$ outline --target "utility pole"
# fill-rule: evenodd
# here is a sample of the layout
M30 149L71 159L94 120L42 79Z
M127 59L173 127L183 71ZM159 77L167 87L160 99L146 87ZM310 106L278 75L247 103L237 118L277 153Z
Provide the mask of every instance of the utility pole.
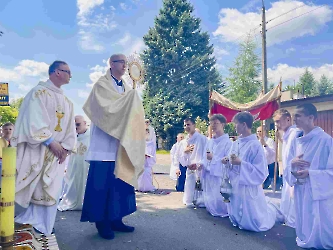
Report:
M265 95L267 92L268 87L267 80L267 64L266 45L266 24L265 11L264 0L262 0L262 76L263 90Z

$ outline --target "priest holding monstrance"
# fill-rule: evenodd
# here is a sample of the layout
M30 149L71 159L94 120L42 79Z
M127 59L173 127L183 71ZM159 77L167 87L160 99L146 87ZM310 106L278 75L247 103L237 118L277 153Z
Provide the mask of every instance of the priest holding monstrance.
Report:
M85 195L81 219L82 222L88 221L95 222L99 234L102 238L109 239L114 239L114 231L127 232L134 232L134 227L128 226L123 223L122 218L136 211L135 188L137 185L137 178L143 172L145 149L145 133L144 110L141 100L136 90L129 87L122 78L127 68L127 59L125 55L121 54L115 54L110 57L110 69L95 83L91 92L83 108L86 114L91 121L91 140L86 160L90 162L90 166Z

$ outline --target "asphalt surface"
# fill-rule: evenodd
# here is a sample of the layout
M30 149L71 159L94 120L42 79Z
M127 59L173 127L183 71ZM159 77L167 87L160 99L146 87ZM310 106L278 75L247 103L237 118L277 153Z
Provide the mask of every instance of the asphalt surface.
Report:
M164 194L153 194L137 193L137 202L138 210L133 214L124 218L125 223L136 228L135 233L116 233L115 239L111 240L106 240L99 237L94 224L86 222L81 224L80 220L81 212L77 211L58 212L55 227L58 244L61 250L92 250L98 249L102 250L106 249L119 250L177 250L231 250L239 249L254 250L285 249L289 250L298 249L295 240L296 237L295 230L286 226L277 224L270 230L266 232L256 233L243 230L233 227L228 218L217 218L212 216L204 209L186 208L182 203L182 194L174 191L174 181L170 180L168 173L168 165L158 165L154 167L154 186L159 188ZM272 198L274 202L279 202L279 193L268 192L266 195Z

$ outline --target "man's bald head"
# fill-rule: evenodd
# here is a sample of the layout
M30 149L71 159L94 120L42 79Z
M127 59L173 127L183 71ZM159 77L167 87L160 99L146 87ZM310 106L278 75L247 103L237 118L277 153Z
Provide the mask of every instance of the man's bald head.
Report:
M119 80L121 79L125 72L127 67L127 59L125 55L123 54L113 54L110 58L109 60L111 72L113 76Z
M79 115L75 116L75 118L76 131L78 134L82 134L86 132L87 128L87 126L85 118L81 115Z

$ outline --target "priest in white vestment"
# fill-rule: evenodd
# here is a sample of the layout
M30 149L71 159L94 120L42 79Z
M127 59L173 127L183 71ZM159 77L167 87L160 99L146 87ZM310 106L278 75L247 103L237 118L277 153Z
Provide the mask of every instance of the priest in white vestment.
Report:
M287 167L284 173L290 186L294 186L295 197L296 223L296 241L298 246L304 248L333 249L333 153L333 139L319 127L315 127L314 122L317 118L317 109L313 104L308 103L297 106L294 115L294 120L297 127L302 130L303 135L297 138L292 144L290 149L292 156L292 160L287 162Z
M75 149L76 139L73 108L73 104L64 94L61 86L70 82L71 74L68 64L61 61L56 61L49 66L49 79L45 82L41 82L26 95L23 101L16 123L16 128L11 141L12 146L17 146L17 166L16 195L15 200L17 204L26 209L14 219L17 223L30 224L38 231L46 235L51 235L55 221L58 201L61 193L64 174L65 162L67 155Z
M138 185L137 181L144 168L145 150L145 128L144 111L141 99L136 90L128 86L122 78L127 68L127 59L125 55L121 54L115 54L110 57L110 69L95 83L91 92L83 108L84 111L91 121L91 139L86 159L90 164L81 218L81 222L94 222L100 237L111 240L115 237L114 231L127 232L133 232L135 228L124 224L122 218L136 211L135 187Z
M297 129L295 125L292 125L292 121L291 114L285 109L279 109L274 113L273 117L276 127L279 132L282 131L283 135L282 136L282 161L283 169L285 170L287 166L287 162L291 160L292 155L290 149L293 142L300 133L301 131ZM281 196L280 210L284 216L285 224L288 226L295 228L295 216L294 193L294 187L291 187L286 180L286 178L283 178L283 185L282 189Z
M71 155L68 164L64 179L64 186L63 191L62 198L58 206L58 211L75 210L82 210L83 201L88 173L89 167L89 163L85 161L87 150L89 148L90 140L90 132L88 128L84 117L78 114L75 118L75 123L77 135L77 147L76 152Z
M187 206L193 205L195 190L196 181L200 179L202 186L204 185L201 177L202 171L201 171L206 161L206 148L207 138L201 134L196 131L195 122L193 118L188 118L184 120L184 127L188 135L180 144L179 151L179 160L181 165L187 168L183 199L183 203ZM195 205L204 206L204 199L201 191ZM179 174L180 170L178 168L177 173Z
M235 116L233 120L235 124L236 131L239 136L237 140L233 144L230 152L229 157L223 159L223 164L231 164L231 169L229 172L232 189L232 194L230 198L230 203L228 203L228 209L229 217L233 225L243 229L257 232L270 230L274 225L279 212L276 206L270 202L266 202L266 198L263 191L262 184L268 175L266 159L262 146L255 135L250 133L253 123L253 116L248 112L240 112ZM279 214L279 220L283 216Z
M222 165L222 159L228 155L230 151L232 144L231 140L229 139L229 135L224 133L224 127L226 123L226 118L220 114L216 114L210 117L210 125L213 133L213 137L208 141L207 148L207 162L204 167L203 171L204 195L205 205L207 210L211 215L215 216L224 217L228 216L227 204L223 202L223 198L220 193L220 188L224 174L224 169Z
M184 138L184 134L180 133L179 133L176 138L176 142L172 147L170 151L171 163L170 169L170 173L169 175L172 180L177 180L178 177L176 173L177 169L179 169L179 161L177 155L178 150L180 143Z
M140 176L138 179L138 191L143 192L152 192L156 190L156 189L153 184L153 167L156 163L156 142L153 137L150 136L150 132L149 128L146 128L146 143L145 160L144 171Z

